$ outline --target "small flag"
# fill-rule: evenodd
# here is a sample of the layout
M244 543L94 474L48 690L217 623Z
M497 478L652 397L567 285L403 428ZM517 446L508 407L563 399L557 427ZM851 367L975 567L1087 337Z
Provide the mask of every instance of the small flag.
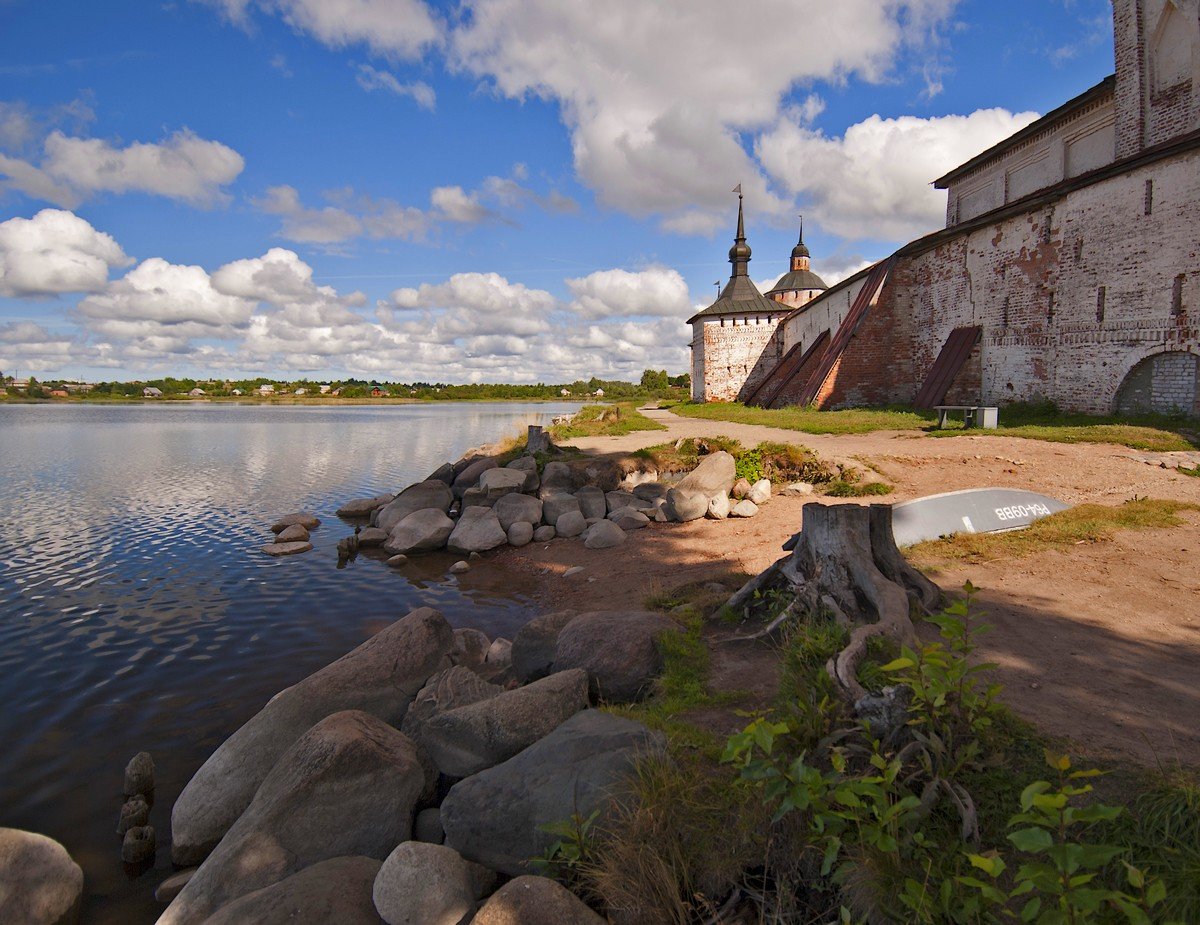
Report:
M731 191L738 194L739 196L742 195L742 186L740 183Z

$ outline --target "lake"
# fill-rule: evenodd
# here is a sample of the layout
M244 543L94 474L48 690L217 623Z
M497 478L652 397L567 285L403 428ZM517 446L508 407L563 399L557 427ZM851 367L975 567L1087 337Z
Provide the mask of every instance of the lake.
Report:
M579 408L574 404L462 403L340 407L167 403L112 406L0 405L0 733L0 825L44 833L62 842L86 872L84 923L151 923L161 910L151 893L169 870L169 809L185 783L216 746L277 692L335 659L414 607L427 604L440 609L453 624L509 637L531 614L527 587L517 576L490 588L471 573L455 578L445 572L454 557L439 553L393 571L378 553L337 569L336 542L354 530L332 513L348 499L399 490L474 447ZM156 801L151 814L159 845L157 867L135 878L122 867L116 830L124 764L139 750L150 750L157 768ZM310 553L275 560L259 552L277 515L311 509L323 519Z

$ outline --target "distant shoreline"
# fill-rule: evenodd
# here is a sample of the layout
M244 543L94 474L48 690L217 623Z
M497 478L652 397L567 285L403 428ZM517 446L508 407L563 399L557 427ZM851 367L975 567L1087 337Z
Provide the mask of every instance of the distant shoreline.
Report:
M380 406L395 405L479 403L500 404L520 403L526 404L574 403L581 404L605 400L592 397L518 398L446 398L428 399L404 397L388 398L351 398L320 396L286 396L270 398L255 396L223 396L196 398L186 396L154 398L136 397L101 397L35 398L11 396L0 396L0 403L38 405L136 405L185 404L242 404L272 406L320 405L325 406L348 405L365 405Z

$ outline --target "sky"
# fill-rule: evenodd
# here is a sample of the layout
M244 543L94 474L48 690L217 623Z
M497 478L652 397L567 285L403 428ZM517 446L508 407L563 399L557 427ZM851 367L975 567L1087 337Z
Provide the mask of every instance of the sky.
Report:
M930 181L1103 79L1113 70L1110 0L739 0L175 0L0 0L0 371L12 375L108 381L175 375L452 382L566 382L581 378L637 378L644 368L688 370L689 315L711 302L724 279L742 185L753 278L765 292L786 269L801 212L814 267L829 285L944 223L945 196Z

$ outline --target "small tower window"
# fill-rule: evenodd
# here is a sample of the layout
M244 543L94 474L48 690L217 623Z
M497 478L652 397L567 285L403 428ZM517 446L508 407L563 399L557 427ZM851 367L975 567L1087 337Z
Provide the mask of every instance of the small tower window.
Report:
M1144 214L1148 216L1152 214L1154 193L1153 182L1152 178L1145 181L1144 194Z
M1183 302L1182 298L1183 292L1183 284L1185 280L1185 274L1179 274L1174 278L1172 297L1172 307L1171 312L1174 317L1183 314Z
M1106 293L1107 291L1105 286L1100 286L1097 291L1096 310L1096 319L1098 323L1103 323L1105 319L1106 303Z

